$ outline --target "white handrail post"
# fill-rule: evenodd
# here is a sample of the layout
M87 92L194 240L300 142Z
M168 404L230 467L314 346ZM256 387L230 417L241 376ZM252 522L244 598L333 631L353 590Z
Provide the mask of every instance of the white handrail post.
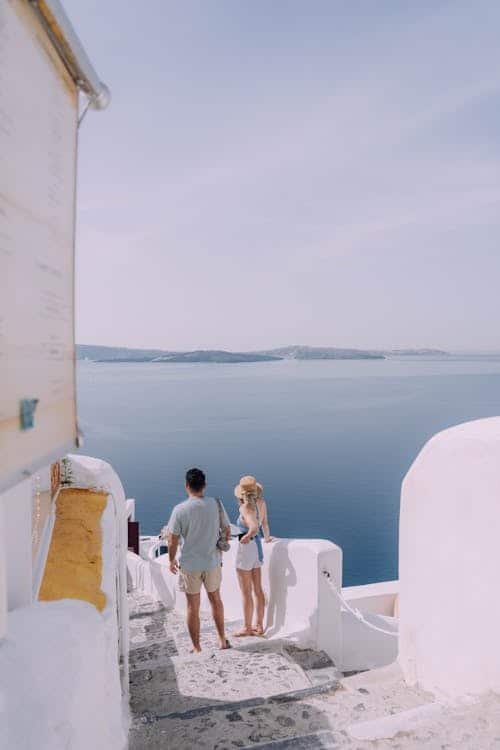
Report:
M343 642L342 637L342 615L339 601L331 593L325 571L327 571L330 579L340 588L342 584L342 549L336 545L334 549L321 551L318 556L318 613L317 636L317 646L328 654L337 668L342 669Z

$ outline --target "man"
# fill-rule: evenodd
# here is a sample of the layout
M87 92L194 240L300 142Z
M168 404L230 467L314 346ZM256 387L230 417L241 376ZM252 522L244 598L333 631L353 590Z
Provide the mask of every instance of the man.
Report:
M223 507L223 524L222 533L219 506L214 498L204 496L206 481L205 474L200 469L192 468L186 474L185 483L188 499L174 507L168 526L168 548L170 571L175 574L179 573L179 589L186 594L187 604L187 625L195 653L201 652L200 639L200 621L199 614L201 585L204 585L210 602L221 649L229 648L230 644L225 635L224 614L223 602L220 595L221 575L221 553L217 547L217 542L221 533L229 540L230 534L230 522ZM181 536L183 541L179 565L176 556Z

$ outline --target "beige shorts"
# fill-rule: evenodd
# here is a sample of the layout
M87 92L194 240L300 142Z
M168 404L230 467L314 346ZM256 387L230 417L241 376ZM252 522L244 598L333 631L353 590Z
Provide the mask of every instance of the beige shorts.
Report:
M211 570L201 571L188 571L179 569L179 590L187 594L200 594L202 583L208 593L212 593L216 591L220 588L222 579L222 573L221 566L219 565Z

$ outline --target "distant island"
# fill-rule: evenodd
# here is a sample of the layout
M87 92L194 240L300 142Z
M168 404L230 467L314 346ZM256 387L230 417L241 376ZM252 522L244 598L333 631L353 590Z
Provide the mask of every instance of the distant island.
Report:
M281 359L310 360L318 360L347 359L351 360L380 359L385 359L385 355L381 352L375 352L362 350L327 347L313 347L307 346L295 345L262 352L264 354L272 355Z
M220 350L197 350L189 352L181 352L163 353L160 355L152 357L145 356L115 357L106 357L96 360L99 362L142 362L165 363L238 363L251 362L280 361L280 357L256 353L247 353L231 352Z
M447 352L434 349L366 350L329 347L315 347L296 345L254 352L233 352L221 350L170 351L157 349L135 349L131 348L85 345L76 345L77 359L105 363L235 363L268 362L284 360L381 360L393 357L420 356L448 356Z

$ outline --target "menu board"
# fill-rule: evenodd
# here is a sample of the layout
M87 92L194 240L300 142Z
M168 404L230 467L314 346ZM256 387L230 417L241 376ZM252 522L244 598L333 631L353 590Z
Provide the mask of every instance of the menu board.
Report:
M68 449L76 440L74 341L74 224L78 96L76 87L50 43L34 11L25 0L0 0L0 491Z

